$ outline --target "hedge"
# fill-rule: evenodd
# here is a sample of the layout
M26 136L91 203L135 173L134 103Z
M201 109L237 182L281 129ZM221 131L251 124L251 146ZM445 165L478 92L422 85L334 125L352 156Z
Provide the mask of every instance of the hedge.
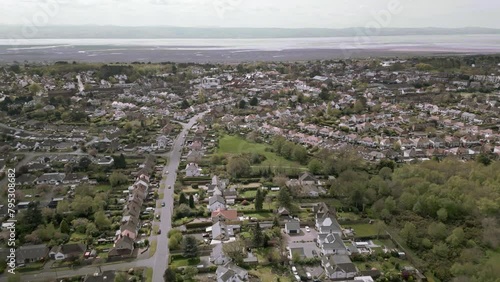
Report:
M214 224L210 221L208 222L203 222L189 223L185 225L187 230L188 229L200 228L212 226Z

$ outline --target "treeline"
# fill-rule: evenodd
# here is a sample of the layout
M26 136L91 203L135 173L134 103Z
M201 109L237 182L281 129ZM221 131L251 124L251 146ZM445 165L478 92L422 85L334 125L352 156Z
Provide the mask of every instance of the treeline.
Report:
M272 142L274 152L279 155L286 159L299 162L302 164L306 164L308 159L308 155L307 151L305 147L299 144L293 142L287 141L284 137L280 136L275 136Z
M500 237L500 162L485 163L480 160L467 162L456 159L446 159L442 161L430 161L393 168L393 163L387 161L377 167L367 164L345 152L340 154L323 154L323 159L315 159L321 166L316 167L322 172L332 173L338 177L331 182L330 193L340 199L345 206L367 217L383 219L392 232L401 238L402 242L415 253L422 265L418 265L423 271L432 273L442 281L492 281L496 281L500 275L500 269L494 266L499 257Z

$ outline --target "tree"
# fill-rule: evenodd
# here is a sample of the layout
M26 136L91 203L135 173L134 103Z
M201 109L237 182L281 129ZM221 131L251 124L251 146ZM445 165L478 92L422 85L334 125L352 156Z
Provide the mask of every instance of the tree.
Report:
M327 88L322 88L320 93L319 96L321 99L326 101L329 100L330 96L329 92Z
M113 164L115 168L120 169L125 169L127 166L126 160L124 155L122 154L119 155L121 156L113 156L113 160L114 160Z
M198 274L198 269L195 267L191 266L187 266L184 270L183 273L184 277L184 281L193 281L194 277Z
M79 168L82 170L87 170L87 169L92 162L88 157L82 157L79 162Z
M61 233L69 234L71 230L70 231L70 227L69 225L65 219L63 219L60 224L60 229Z
M170 268L167 268L164 273L163 277L165 282L177 282L176 272Z
M291 195L289 190L287 186L280 188L280 189L277 200L280 207L290 208L291 206Z
M126 184L128 180L126 176L124 174L114 171L109 178L109 181L112 187L114 187L118 186L122 184Z
M104 211L100 210L101 211L97 211L94 215L94 222L98 229L101 230L106 230L110 227L111 223L111 222L105 214Z
M264 239L265 241L264 235L261 228L259 223L257 222L254 228L254 230L252 240L253 246L257 248L262 247L264 244Z
M195 204L194 197L192 194L190 194L189 199L189 207L193 209L195 208Z
M190 258L194 258L198 257L199 252L198 249L198 243L196 238L192 236L185 236L183 242L183 253L184 257Z
M186 204L188 204L188 201L186 197L185 193L181 192L179 196L179 205Z
M238 106L239 109L243 109L246 108L246 101L242 99L242 100L239 101Z
M240 239L237 240L232 242L222 244L223 251L227 257L229 257L234 263L239 264L243 263L243 259L245 258L245 249L246 247L244 242Z
M237 178L248 175L249 172L251 167L250 166L250 162L245 158L240 156L236 156L230 158L226 167L227 172L232 176L232 177Z
M257 189L257 192L255 198L255 210L258 211L262 211L263 207L264 198L262 194L261 189Z
M126 273L124 272L118 272L115 277L114 282L124 282L128 281L128 277Z
M307 151L303 146L299 145L295 145L292 152L292 156L293 160L297 161L303 164L306 163L307 159Z
M42 89L43 89L41 85L37 83L34 83L30 85L28 89L31 94L34 95L35 95L42 91Z
M189 102L185 99L184 99L181 104L181 109L186 109L190 107L190 106Z
M251 106L257 106L258 104L258 98L254 96L254 98L253 96L249 103Z
M71 204L71 208L75 214L75 215L79 216L83 216L85 217L90 215L92 211L93 200L92 197L88 196L83 196L77 195Z
M314 158L309 161L308 168L311 173L315 175L321 174L322 168L323 167L321 161L315 158Z

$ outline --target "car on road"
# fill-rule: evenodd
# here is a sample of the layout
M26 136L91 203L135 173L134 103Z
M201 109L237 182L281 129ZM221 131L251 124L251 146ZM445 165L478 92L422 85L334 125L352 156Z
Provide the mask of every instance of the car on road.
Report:
M165 202L162 202L161 206L164 207L165 207Z
M168 189L171 189L171 185L168 185Z
M305 228L306 232L310 232L310 230L309 226L306 226Z
M158 236L159 235L161 234L161 230L160 228L157 232Z
M164 173L169 174L169 171L168 170Z
M157 214L156 217L156 219L160 219L160 214Z

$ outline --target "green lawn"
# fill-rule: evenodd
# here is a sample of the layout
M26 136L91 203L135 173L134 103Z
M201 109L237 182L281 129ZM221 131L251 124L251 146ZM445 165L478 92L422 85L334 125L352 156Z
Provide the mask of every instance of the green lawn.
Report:
M191 259L185 258L181 258L183 259L176 259L171 262L170 266L171 268L175 268L189 266L195 266L199 264L200 263L200 259L199 258Z
M157 248L157 241L155 238L150 244L149 252L150 256L150 257L154 256L155 253Z
M145 272L146 282L152 282L153 274L153 269L151 268L146 268Z
M248 190L244 192L239 194L240 197L247 198L255 198L256 194L257 194L257 190Z
M274 214L269 212L264 212L266 213L245 213L244 215L252 218L253 217L254 217L260 220L273 220L274 218Z
M265 167L272 166L270 167L299 168L305 168L296 162L290 161L272 152L266 151L266 148L272 148L266 144L256 143L252 143L245 140L242 137L234 135L223 135L219 140L219 147L217 150L217 154L232 154L253 153L257 153L262 155L266 157L266 160L257 166Z
M350 225L351 224L344 226L346 227L350 227L354 229L356 235L354 236L358 237L375 236L377 235L377 229L375 224L356 224Z

